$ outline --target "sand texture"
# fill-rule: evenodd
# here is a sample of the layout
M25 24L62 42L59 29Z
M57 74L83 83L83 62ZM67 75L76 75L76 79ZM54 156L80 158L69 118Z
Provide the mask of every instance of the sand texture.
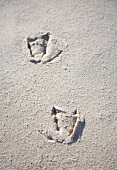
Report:
M3 170L117 170L117 76L117 0L21 0L0 0L0 97L0 169ZM66 141L70 138L70 142Z

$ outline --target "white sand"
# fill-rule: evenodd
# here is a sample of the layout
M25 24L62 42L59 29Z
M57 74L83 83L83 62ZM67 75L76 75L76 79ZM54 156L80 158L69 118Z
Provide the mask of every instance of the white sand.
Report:
M117 0L59 0L0 0L0 60L0 93L1 99L0 114L1 118L0 131L0 170L41 170L45 169L50 170L113 170L117 169L117 123L116 106L117 100L116 85L117 29ZM48 129L51 110L53 106L58 106L69 112L73 111L77 107L81 114L85 116L86 124L82 136L80 140L70 145L58 143L49 143L39 132L39 131ZM30 62L23 45L26 38L30 35L33 35L41 31L44 32L51 32L60 42L69 45L62 53L61 60L52 64L34 64Z

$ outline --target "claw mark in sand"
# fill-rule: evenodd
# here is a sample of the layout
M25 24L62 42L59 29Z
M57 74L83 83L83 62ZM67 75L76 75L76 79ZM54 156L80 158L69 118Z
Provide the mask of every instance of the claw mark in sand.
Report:
M42 134L45 136L46 136L48 140L49 138L49 142L57 142L70 144L77 141L82 136L83 130L85 126L85 119L83 118L81 118L80 114L76 109L73 113L69 113L61 110L62 109L58 109L54 107L53 106L51 113L51 120L50 127L47 134Z
M30 61L35 64L39 63L43 63L50 62L54 59L58 57L59 57L59 56L62 52L63 50L58 49L58 47L57 40L53 38L53 37L49 32L45 34L41 33L39 35L32 37L28 37L27 40L27 46L29 50L31 58L33 58Z

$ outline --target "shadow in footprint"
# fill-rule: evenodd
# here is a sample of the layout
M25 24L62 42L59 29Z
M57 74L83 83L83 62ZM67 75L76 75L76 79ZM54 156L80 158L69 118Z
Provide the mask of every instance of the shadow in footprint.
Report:
M73 138L72 136L72 141L69 143L67 144L70 144L76 142L77 142L78 139L81 138L83 131L83 130L85 126L85 120L83 121L79 121L74 133Z
M41 60L37 61L35 60L31 60L29 61L35 64L37 64L41 62Z

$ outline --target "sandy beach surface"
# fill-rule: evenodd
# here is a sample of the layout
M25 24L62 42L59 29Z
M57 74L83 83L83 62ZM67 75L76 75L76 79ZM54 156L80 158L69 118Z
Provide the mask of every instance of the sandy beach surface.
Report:
M89 170L117 170L117 90L117 74L116 70L117 62L117 0L25 0L0 0L0 35L1 39L0 44L0 119L0 169L3 170ZM59 107L67 113L73 112L76 108L85 119L85 125L80 136L71 144L49 141L45 135L49 129L53 131L50 121L53 106ZM53 36L55 41L63 48L62 53L53 60L44 64L32 62L30 62L31 57L29 54L29 49L26 41L29 36L34 36L41 32L45 34L49 32Z

